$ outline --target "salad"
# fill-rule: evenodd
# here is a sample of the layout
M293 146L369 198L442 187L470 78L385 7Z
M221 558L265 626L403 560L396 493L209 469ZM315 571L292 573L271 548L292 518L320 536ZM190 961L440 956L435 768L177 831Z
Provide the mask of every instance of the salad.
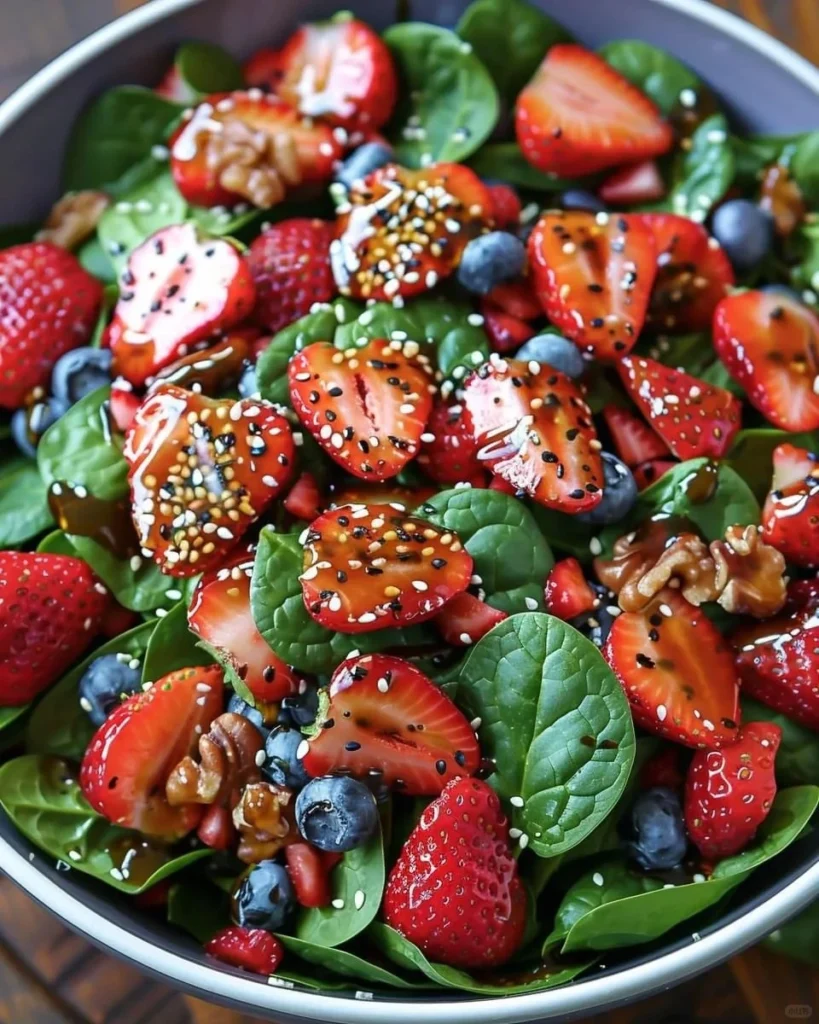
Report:
M380 34L348 12L298 29L281 47L260 49L242 66L214 45L185 43L157 88L117 86L95 99L76 121L64 160L64 191L43 223L0 230L0 545L0 804L22 834L62 869L87 875L197 938L210 956L279 985L371 993L444 988L492 996L548 988L602 967L610 951L653 943L675 928L695 940L749 875L806 833L819 804L819 218L819 133L765 138L739 134L704 81L670 54L639 40L616 40L593 52L524 0L475 0L454 29L402 20Z

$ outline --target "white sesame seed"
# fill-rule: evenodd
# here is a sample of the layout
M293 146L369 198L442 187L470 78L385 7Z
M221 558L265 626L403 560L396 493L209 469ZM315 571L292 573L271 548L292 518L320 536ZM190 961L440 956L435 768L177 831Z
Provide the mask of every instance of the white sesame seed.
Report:
M354 905L356 910L361 910L366 900L366 895L364 891L359 889L355 892L354 897Z
M519 839L522 834L522 830L513 827L509 829L509 835L511 839Z
M331 906L335 909L340 910L344 909L345 903L344 899L340 898L336 898L331 901Z
M521 808L524 806L524 801L522 797L518 796L514 796L510 798L510 802L514 807Z
M428 584L421 580L413 580L412 585L415 590L419 592L426 592L428 589Z
M604 878L599 872L595 872L592 877L592 880L595 885L602 887L604 883Z
M139 555L135 555L130 558L129 565L132 572L137 572L141 568L143 560Z
M602 552L602 543L598 537L592 537L589 543L589 549L593 556L599 556Z
M519 845L522 850L528 846L529 842L529 836L523 832L519 839Z
M472 638L470 634L466 632L462 632L459 636L461 643L465 645L469 645L473 642Z
M538 603L536 599L527 596L525 599L525 605L528 610L533 611L538 608Z
M81 709L87 713L90 713L92 710L92 706L89 700L84 696L82 696L79 701Z
M306 739L301 741L296 751L296 755L297 759L302 760L306 756L309 751L309 743Z
M255 756L255 762L258 767L261 767L264 763L266 759L266 755L264 749L260 749Z
M475 731L479 729L482 723L482 719L480 717L476 717L470 722L470 726L473 731Z

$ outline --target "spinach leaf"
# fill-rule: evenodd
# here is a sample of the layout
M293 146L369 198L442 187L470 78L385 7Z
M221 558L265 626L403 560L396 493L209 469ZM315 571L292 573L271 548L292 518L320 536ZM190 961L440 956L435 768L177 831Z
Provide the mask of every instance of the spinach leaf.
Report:
M538 8L523 0L474 0L465 11L456 28L457 34L471 45L474 52L487 68L502 98L511 104L535 72L549 49L556 43L571 42L573 38L564 28Z
M554 617L538 613L524 613L500 622L473 647L458 680L457 703L482 720L479 730L482 752L494 762L495 771L489 780L502 798L524 803L510 810L514 826L527 836L529 846L541 857L556 857L582 842L613 809L624 791L634 757L635 739L629 706L622 689L597 648L571 626Z
M56 554L60 554L78 557L76 549L66 534L62 531L58 529L51 532L42 539L36 548L37 552L42 552Z
M669 366L675 367L695 376L699 376L716 358L709 332L695 332L693 333L652 338L647 342L639 342L636 351Z
M399 162L410 167L421 167L437 161L460 162L477 150L494 129L499 113L499 97L491 76L470 45L448 29L418 22L408 22L390 26L383 35L391 50L401 79L398 105L388 128L388 135L395 148Z
M700 222L704 221L712 208L728 191L735 173L734 155L729 138L727 121L723 114L715 114L702 122L691 137L691 148L680 156L675 165L672 177L672 184L668 200L672 211Z
M260 536L251 584L251 606L254 620L260 632L273 651L288 664L310 674L328 674L354 650L364 653L423 649L437 645L436 636L429 627L422 625L405 628L389 628L367 633L346 634L328 630L311 618L304 605L301 586L298 578L303 569L303 548L294 534L277 534L271 527L264 527Z
M132 250L143 243L153 233L167 226L180 223L185 220L187 205L175 186L170 170L166 167L153 177L125 193L105 211L98 225L98 237L104 251L108 255L117 275L124 270Z
M174 64L181 80L193 92L192 100L211 93L234 91L243 87L244 79L240 65L226 50L219 46L199 41L189 41L180 46L175 56Z
M796 144L789 165L793 177L803 194L809 206L814 207L819 203L819 131L813 131L805 134Z
M158 844L152 845L141 835L111 824L90 806L83 795L73 768L61 758L25 755L0 766L0 803L18 829L37 847L76 870L92 876L122 892L132 894L139 893L202 858L211 856L213 851L205 848L178 855ZM131 849L136 851L132 882L120 869ZM151 871L137 871L141 850L150 856Z
M13 707L0 707L0 733L4 730L20 719L30 708L30 703Z
M441 492L424 504L421 514L435 525L457 533L474 562L489 604L510 614L521 611L543 610L544 582L555 561L533 518L522 503L512 496L495 490L467 488Z
M47 490L34 461L24 456L11 456L0 469L0 548L5 549L13 548L26 542L53 525L53 518L48 505Z
M578 522L576 517L545 507L534 501L527 501L526 505L538 528L550 547L560 552L572 555L582 562L590 562L592 555L589 545L592 538L588 526Z
M698 94L704 89L703 83L693 71L666 51L641 40L621 39L606 43L600 49L600 54L611 66L652 100L664 115L669 115L678 104L682 90L691 90Z
M196 881L184 881L176 883L171 887L168 897L167 912L167 921L192 935L201 945L206 944L214 935L231 924L230 909L230 894L198 878Z
M730 141L734 156L737 182L744 188L756 191L759 186L759 174L768 166L781 160L788 162L802 135L783 136L763 135L732 135Z
M795 264L790 268L790 283L798 290L802 292L804 301L816 306L819 301L816 296L819 291L819 221L809 221L800 225L787 241Z
M82 267L95 277L109 285L116 283L116 272L110 256L103 248L96 234L82 244L75 254Z
M813 903L798 915L770 934L764 943L767 948L775 952L815 966L819 966L819 903Z
M194 666L203 666L213 664L214 657L202 647L197 636L189 630L187 622L187 604L182 600L166 615L158 620L149 640L143 666L142 674L143 682L154 682L173 671Z
M117 600L128 609L141 613L149 613L170 605L178 599L185 581L162 573L156 563L141 556L135 556L133 560L119 558L92 538L71 534L69 538L77 556L85 560L111 591Z
M727 462L746 482L760 502L764 501L770 489L773 469L772 460L774 448L785 442L819 452L819 432L791 433L770 427L745 429L738 432L727 456Z
M500 180L521 188L549 192L559 192L575 185L577 181L560 177L556 173L540 171L528 162L516 142L502 142L500 143L488 143L480 148L468 162L473 171L483 178Z
M776 778L780 787L795 786L815 783L819 778L819 737L816 733L793 721L781 713L744 695L742 701L742 722L759 721L771 722L779 726L782 731L781 743L776 755L775 764Z
M376 985L404 989L426 987L421 984L411 982L373 961L368 950L368 958L364 959L347 950L332 947L303 940L294 936L279 934L278 937L287 951L315 966L325 968L343 977Z

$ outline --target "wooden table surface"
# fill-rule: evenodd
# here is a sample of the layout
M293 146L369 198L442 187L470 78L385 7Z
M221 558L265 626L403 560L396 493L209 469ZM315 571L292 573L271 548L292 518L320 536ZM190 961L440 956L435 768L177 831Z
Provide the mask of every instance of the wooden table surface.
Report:
M101 953L65 928L0 876L0 1024L254 1024L255 1018L228 1011L180 994ZM695 1020L707 1024L764 1024L819 1016L819 979L815 971L756 948L692 982L634 1006L595 1018L587 1024L676 1024ZM60 51L110 19L139 5L144 0L0 0L0 99ZM819 0L716 0L724 7L739 13L819 63Z

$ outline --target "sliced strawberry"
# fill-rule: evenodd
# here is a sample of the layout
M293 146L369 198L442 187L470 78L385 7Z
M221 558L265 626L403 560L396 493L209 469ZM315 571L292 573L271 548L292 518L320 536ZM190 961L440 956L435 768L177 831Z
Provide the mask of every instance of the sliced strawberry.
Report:
M253 328L239 328L220 338L203 350L190 352L161 369L151 383L166 381L188 390L201 390L211 396L222 394L236 384L252 352L252 346L258 331Z
M210 95L186 113L183 122L170 138L171 169L177 188L189 203L202 206L231 205L245 201L264 208L276 205L301 184L330 181L335 161L342 155L342 147L330 126L304 118L291 106L275 96L263 94L259 89Z
M559 44L551 47L533 78L518 96L516 107L516 135L526 160L541 170L569 177L578 177L612 167L661 155L672 147L673 131L650 99L615 70L600 56L578 45Z
M485 298L480 300L480 308L484 321L484 328L489 339L493 351L502 354L514 353L526 341L533 337L537 332L529 323L496 307L492 302Z
M652 460L664 459L670 454L668 447L659 435L652 430L642 419L630 411L619 406L608 405L601 411L611 437L616 453L629 468L634 469L643 464Z
M161 384L144 401L126 438L124 453L129 465L133 519L142 549L153 552L156 563L169 575L190 576L219 564L248 528L283 489L291 474L294 448L292 435L286 419L268 402L252 400L213 400L170 384Z
M502 229L517 229L520 223L520 217L522 209L521 201L516 190L510 185L503 183L497 183L488 186L491 202L491 216L496 228Z
M713 748L732 743L736 740L739 718L739 685L730 646L703 612L689 603L675 589L665 588L639 612L624 612L615 618L603 653L627 693L636 724L651 732L688 746Z
M263 47L252 54L245 62L242 69L244 80L249 87L261 88L273 92L274 78L278 77L279 62L278 51L270 47Z
M819 319L813 311L780 292L747 291L724 298L715 311L713 328L716 352L731 374L745 390L748 400L775 426L788 431L807 431L819 428Z
M305 604L310 615L327 628L345 633L355 633L425 621L435 616L446 603L468 586L473 572L473 561L455 535L400 510L402 506L352 504L330 509L313 522L306 537L304 571L300 577Z
M157 680L149 689L132 696L116 707L92 739L82 761L80 781L84 795L94 809L114 824L170 840L181 837L196 826L201 816L201 807L193 803L172 807L165 796L165 781L184 756L194 754L201 734L222 711L224 699L223 672L216 666L181 669Z
M114 425L120 433L126 433L131 426L137 411L142 401L133 391L130 383L121 378L112 384L109 402L109 412Z
M535 293L532 279L528 276L499 283L492 288L483 301L505 313L524 321L533 321L542 318L542 309Z
M269 932L262 929L250 929L231 925L221 931L207 942L204 947L207 954L231 966L246 970L264 976L275 974L284 956L284 950L279 940Z
M648 358L627 356L619 362L618 370L624 386L649 423L677 458L685 460L700 456L724 457L740 427L741 402L727 390Z
M199 240L195 225L189 222L161 229L132 251L121 279L121 290L108 333L114 372L135 385L140 385L190 348L220 331L227 330L249 314L254 304L255 290L249 269L234 245L219 239Z
M450 484L466 482L481 486L485 483L486 471L477 456L478 447L472 435L471 423L464 414L462 405L454 402L439 402L433 409L428 422L423 446L417 460L426 475L439 483Z
M656 272L656 252L653 234L636 215L595 214L584 211L552 211L541 216L529 239L529 257L537 294L549 319L583 350L597 358L612 359L627 353L635 344L642 329Z
M654 234L657 257L657 270L646 323L653 329L666 332L693 332L710 330L714 311L735 281L733 268L724 250L702 225L682 216L660 213L640 214L641 220Z
M574 514L594 508L601 501L603 477L600 449L588 407L577 384L563 374L534 362L527 363L495 357L464 380L463 404L471 425L472 435L479 447L478 457L492 472L546 506Z
M372 505L377 504L393 504L407 510L415 508L437 493L439 489L432 486L413 485L413 487L404 487L392 481L381 484L369 484L356 481L348 484L333 492L332 505L337 507L346 504Z
M189 104L195 102L198 95L196 91L183 77L177 64L173 64L167 70L158 84L154 89L155 93L164 99L180 104Z
M586 578L582 568L576 558L570 557L557 562L553 567L546 581L545 588L546 610L551 614L568 621L591 612L599 606L600 599Z
M614 206L626 206L652 202L660 199L665 195L666 187L655 160L649 159L636 164L631 164L617 169L602 182L596 193L604 203Z
M678 464L674 461L670 459L654 459L641 464L633 469L633 472L639 491L645 490Z
M404 351L395 349L387 340L373 340L363 347L340 351L328 342L317 342L295 354L288 367L291 400L297 415L328 455L355 476L365 480L380 481L395 476L418 453L421 436L432 409L431 372L428 364L404 353L411 351L407 342Z
M377 777L388 786L410 795L437 795L452 778L475 773L481 759L476 735L461 711L432 681L410 663L394 656L376 654L347 659L335 670L328 689L323 692L314 734L308 741L302 764L313 778L342 770L361 778Z
M805 567L819 567L819 462L816 455L808 450L787 444L778 445L773 454L773 477L771 491L768 495L762 513L761 530L764 541L776 548L792 563Z
M391 163L373 172L347 192L347 201L337 207L337 240L331 248L331 260L336 283L341 294L363 299L391 300L398 296L408 298L433 288L437 282L453 273L468 242L480 234L491 218L491 198L486 187L470 169L459 164L441 163L413 171Z
M444 640L453 646L467 646L477 642L496 625L508 617L506 613L487 604L475 596L467 592L463 592L452 599L435 618L435 623Z
M660 786L680 791L685 784L685 772L683 766L682 756L683 752L679 746L673 745L666 745L656 754L648 759L640 771L639 781L641 789L648 789Z
M315 477L310 473L305 471L299 476L283 502L283 506L293 517L310 522L319 515L322 505L322 494Z

